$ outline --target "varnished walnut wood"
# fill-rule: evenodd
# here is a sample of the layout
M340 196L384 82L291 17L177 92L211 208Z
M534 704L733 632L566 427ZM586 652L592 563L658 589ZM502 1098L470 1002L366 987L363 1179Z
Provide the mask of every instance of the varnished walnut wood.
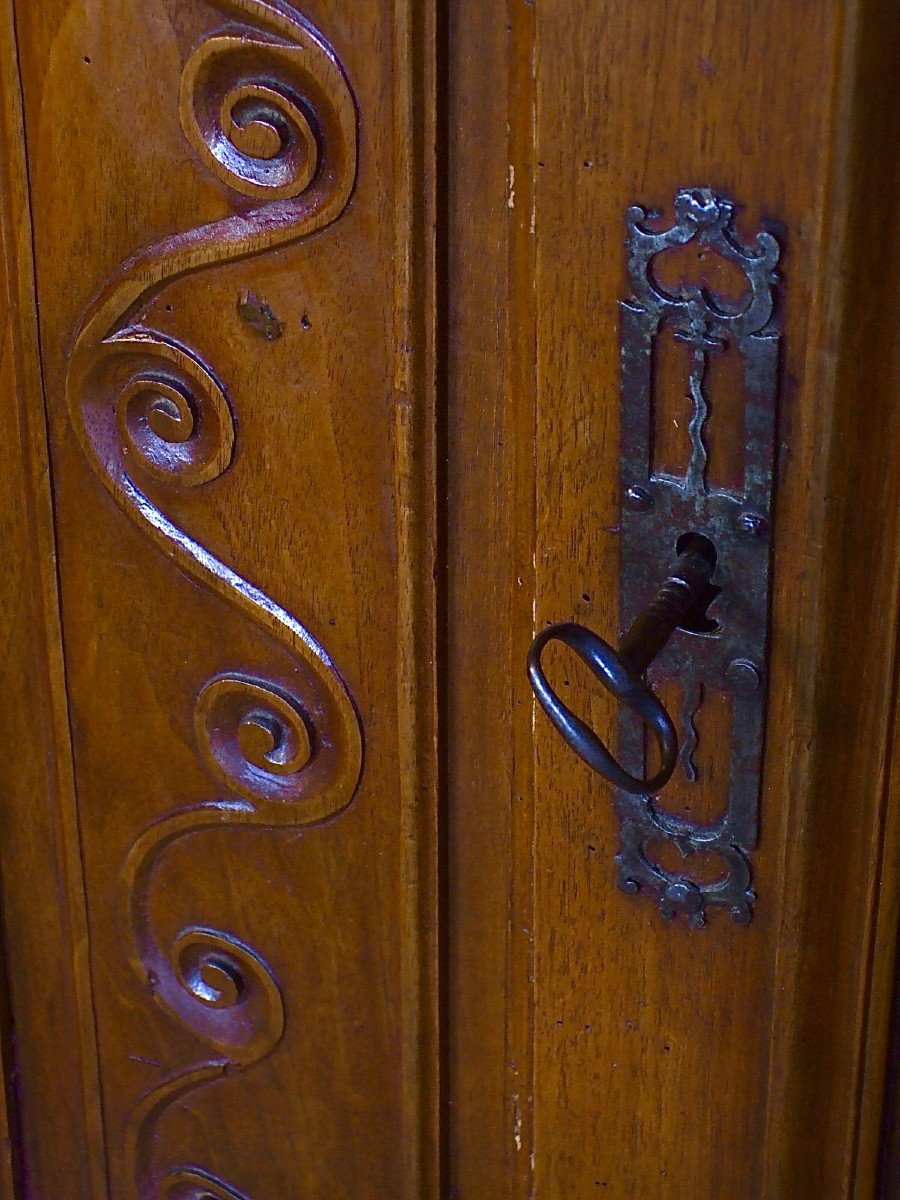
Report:
M896 822L886 824L885 775L891 732L900 556L898 452L895 126L884 118L897 99L889 58L897 37L895 8L883 3L609 3L586 5L457 4L449 16L450 308L450 689L449 806L451 1176L461 1196L764 1197L768 1200L873 1197L889 986L896 922ZM715 920L705 932L665 925L651 906L619 894L613 881L617 828L608 789L571 754L518 688L532 626L574 618L613 638L618 630L618 301L625 296L624 210L637 202L665 212L677 187L711 185L741 203L738 225L748 236L767 218L785 238L781 293L784 324L770 696L755 918L746 930ZM683 462L685 403L669 361L659 363L658 456ZM715 812L715 746L728 724L709 712L697 756L711 777L704 791L678 783L663 803ZM596 726L609 729L612 706L570 665L570 687ZM737 450L711 424L712 465L728 479ZM717 383L720 414L739 400L726 362Z
M0 1L3 320L0 409L4 754L0 756L0 882L3 920L0 1028L9 1122L0 1107L0 1196L75 1200L330 1196L362 1199L877 1200L889 1028L899 907L896 671L900 576L900 245L895 7L883 0L464 1L442 8L409 0L149 0ZM740 930L715 915L704 932L664 924L653 906L616 890L612 798L535 712L523 665L536 628L574 618L614 639L618 620L618 301L627 295L622 242L628 205L668 207L681 185L710 185L735 198L743 236L769 221L782 239L782 364L770 689L755 920ZM722 806L732 705L722 696L698 710L697 785L678 776L662 802L670 812L712 819ZM656 359L655 466L685 467L684 347L664 336ZM739 370L728 352L711 364L710 477L731 484L741 473ZM729 294L741 281L692 251L660 264L661 279L695 278ZM609 728L611 707L574 665L568 683L598 727ZM880 1186L894 1177L885 1139ZM672 845L649 848L672 868Z
M12 4L0 7L0 117L3 148L0 187L4 315L2 366L3 390L9 401L1 406L6 466L2 475L4 524L2 586L4 695L19 697L8 709L0 767L5 800L0 835L0 862L2 866L5 969L15 1033L5 1057L6 1091L13 1104L17 1179L9 1181L10 1160L3 1156L8 1195L23 1195L23 1177L55 1179L64 1168L74 1197L101 1195L103 1136L96 1084L96 1044L87 974L87 922L80 855L60 623L55 537L33 277L32 233L17 50ZM55 1131L50 1137L43 1122L27 1120L26 1112L49 1114Z
M68 755L67 716L50 732L39 687L66 687L77 791L64 803L43 784L10 779L17 798L45 794L53 820L64 818L69 897L87 913L70 949L61 941L50 972L61 997L74 988L81 1007L44 1023L22 1019L22 1121L29 1188L75 1196L346 1194L436 1195L434 617L434 464L430 23L399 0L354 12L253 0L115 6L51 2L16 6L17 65L10 4L3 79L12 145L30 170L5 206L4 242L26 312L34 318L33 276L42 327L12 327L23 369L37 380L23 399L36 463L47 459L40 383L45 390L56 523L45 549L9 546L27 572L58 553L62 634L49 623L50 669L37 659L38 745ZM51 897L65 873L49 852L4 874L6 918L26 945L60 909ZM43 1067L53 1041L73 1043L80 1022L85 1034L73 1086L56 1078L75 1114L58 1136ZM10 947L14 1010L25 1012L40 987ZM29 926L18 911L35 869L44 888ZM51 568L32 591L53 612L56 578ZM19 69L25 129L15 127Z

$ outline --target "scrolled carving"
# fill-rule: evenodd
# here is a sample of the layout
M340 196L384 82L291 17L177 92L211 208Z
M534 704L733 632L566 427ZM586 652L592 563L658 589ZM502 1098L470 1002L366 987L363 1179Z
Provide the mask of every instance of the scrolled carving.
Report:
M269 824L242 801L220 801L177 811L150 826L136 841L124 864L124 880L128 903L131 962L157 1004L231 1062L246 1066L268 1055L280 1041L284 1024L283 1000L272 970L254 950L232 935L219 930L191 925L182 930L170 946L164 946L157 938L146 906L149 886L158 861L171 844L186 833L235 823L257 826Z
M199 756L229 797L172 811L143 831L129 851L123 869L131 963L157 1004L210 1047L213 1057L163 1080L142 1099L126 1125L126 1155L138 1200L242 1200L239 1191L195 1163L160 1172L151 1161L156 1127L162 1113L182 1095L266 1058L279 1043L284 1029L284 1002L273 971L257 952L230 933L191 924L168 945L159 941L150 918L148 899L156 866L168 847L185 834L227 826L307 826L339 813L351 801L362 770L362 732L350 695L325 649L299 621L173 522L156 499L165 490L211 484L228 469L234 453L235 423L226 387L195 350L149 326L148 307L165 284L215 264L232 262L308 236L338 219L351 197L356 175L357 125L354 97L335 54L309 22L282 0L211 0L234 24L205 38L184 64L180 90L180 118L186 139L204 165L233 193L259 203L150 245L122 265L83 316L68 363L65 388L72 423L93 471L126 516L187 574L259 626L294 660L297 692L241 671L221 673L201 687L193 712Z
M274 800L304 805L304 819L313 820L330 814L318 808L321 792L346 750L327 734L321 739L312 734L310 719L297 698L265 682L235 674L216 677L202 689L195 710L195 726L199 747L211 771L233 791L250 800ZM321 725L325 732L330 727L327 721Z
M242 1064L257 1061L277 1045L283 1032L284 1018L283 999L271 970L257 954L237 939L213 929L191 926L180 933L172 948L180 990L180 998L191 997L191 1003L198 1003L204 1007L204 1039L217 1049L227 1053L232 1061Z
M230 187L244 195L260 199L290 201L300 197L306 208L333 216L345 206L356 172L356 110L340 65L310 25L298 14L261 0L218 0L219 7L236 15L253 15L266 28L265 36L254 36L248 31L220 34L205 40L189 58L182 76L180 114L185 136L209 169Z
M230 463L234 431L224 389L196 353L142 324L141 314L162 286L199 269L247 257L306 236L333 222L347 206L355 182L357 155L356 108L347 80L333 52L309 23L292 9L263 0L214 0L229 16L249 18L259 26L210 36L191 54L182 74L180 114L185 136L207 167L234 192L265 201L261 206L173 236L141 251L122 266L84 316L67 370L67 393L74 426L93 468L126 513L158 541L174 533L147 519L139 482L132 477L132 462L152 476L190 486L217 477ZM186 543L175 553L184 569L209 576L201 554ZM107 428L111 385L122 393L118 438Z
M189 141L212 172L236 192L262 199L290 199L307 191L320 169L321 147L327 139L317 122L314 108L288 87L256 83L245 78L246 46L238 39L217 38L205 43L188 65L182 83L182 121ZM290 48L284 56L292 67ZM226 41L231 49L222 49Z
M160 1174L155 1171L151 1160L149 1139L144 1136L145 1130L155 1128L161 1114L189 1092L222 1077L231 1067L230 1059L206 1062L202 1067L166 1079L145 1096L136 1110L126 1132L125 1152L135 1186L136 1200L249 1200L245 1195L213 1173L195 1165L180 1166Z
M190 1169L167 1175L160 1181L159 1200L247 1200L243 1195L220 1180L199 1169Z
M204 1003L216 1008L235 1008L245 989L245 981L239 965L232 954L206 945L203 936L204 930L183 931L176 948L180 979L189 992Z
M107 465L120 474L128 473L129 459L154 478L186 488L208 482L223 474L232 461L235 425L222 385L192 351L149 331L134 329L107 339L108 352L96 361L86 389L84 417L94 439L105 447ZM112 408L107 400L110 395L117 397Z

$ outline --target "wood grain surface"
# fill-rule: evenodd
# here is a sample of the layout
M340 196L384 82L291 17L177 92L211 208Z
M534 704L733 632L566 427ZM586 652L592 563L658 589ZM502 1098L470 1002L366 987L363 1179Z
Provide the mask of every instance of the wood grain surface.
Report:
M676 3L518 4L458 4L449 15L450 307L450 726L459 741L449 749L450 879L451 1176L461 1198L502 1195L730 1198L872 1197L896 908L896 826L884 823L899 593L896 229L896 82L889 61L897 44L897 10L886 3ZM754 922L746 929L719 918L701 931L665 924L651 904L622 895L615 886L616 824L608 788L577 759L527 701L521 680L530 633L551 621L579 620L612 640L618 635L618 300L625 298L624 211L636 202L670 217L678 187L708 185L737 200L743 237L772 221L784 240L780 290L784 328L768 723ZM663 363L658 382L657 454L683 462L684 397L665 388L675 373ZM611 703L569 665L571 694L599 729L611 727ZM713 790L723 724L702 729L698 761ZM717 385L720 414L734 411L734 384L726 369ZM676 812L688 800L684 784L672 797ZM716 452L727 476L728 436ZM715 813L714 795L690 798Z
M8 29L4 65L5 122L21 159L5 204L4 238L19 306L4 364L22 404L30 458L3 478L13 495L37 495L10 534L22 541L17 579L44 574L9 591L12 680L35 675L34 716L17 706L22 758L9 785L20 807L39 795L58 831L43 831L38 810L3 845L16 858L4 878L28 1163L27 1195L49 1194L64 1177L67 1198L157 1194L407 1196L436 1195L434 557L431 17L402 2L339 8L313 0L302 11L266 0L146 4L52 1L15 6L25 136L15 129L16 65ZM66 767L67 718L50 730L64 652L75 787L38 778L52 749ZM39 368L46 400L58 559L53 553ZM22 594L51 614L28 629ZM42 923L58 921L37 974ZM58 563L62 632L51 629ZM60 1009L53 1020L40 1013L40 995Z
M0 199L5 312L2 361L3 395L2 415L6 468L2 473L4 570L2 590L3 632L3 694L8 703L4 734L2 830L0 856L2 873L5 965L12 1019L4 1055L8 1094L12 1103L14 1145L19 1152L18 1181L58 1178L63 1163L73 1197L100 1195L103 1184L102 1145L92 1001L86 982L87 929L61 637L55 535L38 338L29 191L12 6L4 3L0 28L3 154Z
M407 1200L888 1200L893 1178L889 1040L900 905L897 670L900 603L900 125L900 10L888 0L460 0L450 5L378 0L0 0L0 228L2 232L0 677L5 719L0 767L0 1064L0 1195L11 1200L261 1200L298 1197ZM579 620L613 642L619 633L619 302L627 296L624 212L635 202L670 217L683 186L708 186L734 199L744 240L765 224L778 233L781 352L768 707L754 919L746 928L715 912L705 930L664 922L654 904L616 887L617 823L608 788L570 752L534 705L524 667L533 633L552 621ZM699 785L679 779L665 797L670 812L713 818L724 802L731 708L725 697L697 714ZM683 470L688 453L684 347L666 335L656 355L655 468ZM710 473L731 484L740 476L742 387L734 354L711 368ZM730 295L741 282L715 262L688 253L659 264L664 282L689 278ZM552 669L599 731L613 727L612 703L560 656Z

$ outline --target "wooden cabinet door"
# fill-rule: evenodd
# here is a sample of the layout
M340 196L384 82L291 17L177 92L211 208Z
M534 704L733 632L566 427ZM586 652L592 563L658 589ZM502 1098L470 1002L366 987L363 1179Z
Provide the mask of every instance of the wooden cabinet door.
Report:
M897 5L879 3L658 0L460 2L448 12L448 483L447 718L450 1172L454 1196L467 1197L796 1200L888 1197L875 1180L897 915L897 779L891 785L900 539L898 232ZM776 497L772 522L767 703L757 845L748 853L753 920L735 924L727 908L710 910L705 928L663 918L655 896L620 891L621 809L610 785L578 759L535 705L522 667L533 635L553 622L578 622L616 645L625 625L620 608L624 506L620 304L638 304L625 250L633 205L657 231L676 225L676 196L686 188L731 201L737 241L750 247L766 231L780 249L770 334L778 333ZM684 478L696 436L706 440L708 487L732 487L751 449L743 436L748 387L728 346L707 369L704 425L691 392L689 350L663 328L655 344L651 449L659 473ZM695 783L679 767L656 803L675 818L715 824L728 800L731 736L728 692L712 686L696 714ZM652 265L661 289L701 288L736 304L748 285L705 244ZM567 702L615 746L616 708L572 653L547 663ZM723 864L658 833L643 846L677 880L708 880ZM676 717L680 707L677 678L660 690Z
M897 1173L887 1048L898 923L897 648L900 572L898 8L884 0L453 0L0 0L0 220L3 279L0 666L4 711L0 814L2 919L0 1196L14 1200L587 1200L888 1200ZM572 621L616 646L629 617L629 571L665 576L627 506L633 484L739 498L771 470L774 492L715 548L763 575L716 575L700 616L718 625L674 634L686 673L702 637L726 636L746 578L761 622L751 752L733 753L742 708L728 686L650 669L650 682L677 718L681 764L646 812L669 816L632 846L651 874L636 882L616 866L629 807L558 735L533 697L525 661L536 633ZM546 656L552 684L617 753L616 706L581 664L555 647ZM642 343L643 430L629 401L627 321L682 292L711 314L702 330L661 317ZM700 854L692 829L716 830L740 778L756 828ZM636 227L686 234L634 280ZM742 874L738 901L706 903L724 853ZM755 251L760 320L735 334ZM649 455L643 479L627 477L635 429ZM708 527L663 529L669 546ZM704 211L723 236L694 236Z
M292 5L261 0L50 3L3 5L4 247L8 273L4 419L12 470L3 474L9 532L4 693L11 700L2 836L18 1160L23 1195L79 1197L415 1197L435 1193L434 777L433 430L428 114L432 111L429 19L403 2Z

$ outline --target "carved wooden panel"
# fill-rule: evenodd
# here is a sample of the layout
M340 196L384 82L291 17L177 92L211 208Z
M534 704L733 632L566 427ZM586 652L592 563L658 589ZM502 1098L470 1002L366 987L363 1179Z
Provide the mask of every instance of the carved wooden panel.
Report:
M401 0L299 7L280 0L81 0L16 6L34 229L36 279L57 525L63 635L74 752L77 825L67 836L82 865L88 957L65 966L80 975L81 1014L97 1031L93 1079L99 1128L84 1194L181 1200L307 1196L424 1196L432 1193L432 769L431 436L427 139L429 135L428 37Z
M548 1200L615 1195L636 1200L859 1200L874 1193L898 904L896 704L900 459L898 144L897 6L886 0L677 0L452 0L0 0L0 337L0 696L0 1055L9 1122L0 1114L0 1194L20 1200ZM628 293L622 215L636 202L664 210L685 180L740 199L734 229L744 242L769 223L780 238L779 488L772 530L772 634L754 921L740 930L720 912L704 931L667 923L615 887L616 821L610 793L536 718L524 663L536 627L570 617L613 637L619 620L619 299ZM715 751L735 717L729 696L709 694L699 710L672 679L661 696L697 716L665 808L692 823L714 821L727 791L727 763ZM655 348L652 471L683 475L699 435L684 344L662 331ZM733 488L742 474L740 356L723 349L707 365L709 479ZM708 255L659 263L661 287L696 282L727 298L735 284ZM598 729L615 719L606 698L552 664ZM658 846L660 866L703 883L715 862ZM442 295L434 286L432 236L440 212ZM443 1017L438 1037L436 945L440 910ZM441 764L441 889L437 884L437 758ZM445 136L434 138L436 54Z

